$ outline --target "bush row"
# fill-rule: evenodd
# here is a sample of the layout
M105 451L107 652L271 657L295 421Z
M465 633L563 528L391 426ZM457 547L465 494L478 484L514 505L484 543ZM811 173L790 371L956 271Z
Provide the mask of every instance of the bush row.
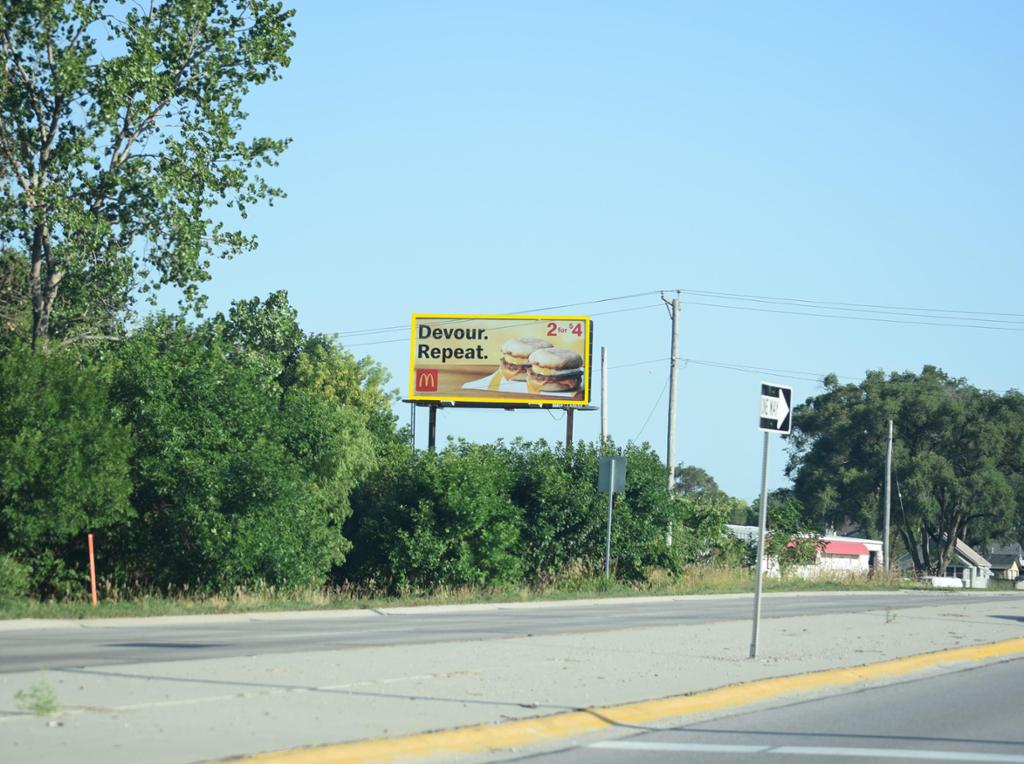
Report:
M627 461L625 492L614 497L611 564L618 579L639 580L653 568L678 571L682 565L736 552L723 532L729 509L727 504L670 495L664 465L647 444L603 449L582 442L569 450L540 441L507 444L452 443L441 453L412 453L408 446L393 447L383 464L353 492L353 514L346 528L354 548L341 572L342 578L390 591L428 590L437 586L493 586L520 582L539 583L567 574L594 575L603 571L607 534L608 496L597 489L599 461L602 452L624 455Z
M603 570L608 497L597 491L599 447L581 443L569 450L542 442L480 445L454 441L438 453L413 453L405 433L396 429L384 373L372 361L358 361L327 338L301 332L282 292L263 301L237 302L230 312L193 326L175 316L158 315L142 323L125 341L92 353L7 347L0 352L0 597L26 593L42 598L82 596L87 579L86 533L95 533L101 577L123 591L228 591L248 586L304 587L343 583L377 591L538 582L570 572L589 575ZM628 457L626 492L616 497L612 561L617 577L636 580L651 568L678 570L681 565L726 552L721 530L731 508L724 503L671 496L663 464L647 445L605 449Z

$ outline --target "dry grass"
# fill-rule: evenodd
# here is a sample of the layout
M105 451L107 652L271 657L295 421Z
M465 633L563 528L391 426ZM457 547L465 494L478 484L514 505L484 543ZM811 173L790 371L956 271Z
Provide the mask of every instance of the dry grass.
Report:
M535 584L492 588L484 587L442 587L429 591L407 591L389 594L360 587L311 587L282 589L270 586L240 587L229 593L201 594L185 590L171 593L119 590L109 586L104 587L99 607L93 608L86 599L42 602L30 599L0 600L0 618L57 618L134 617L297 610L349 609L499 602L517 602L653 595L685 595L753 592L754 574L749 568L692 565L676 575L664 570L650 570L644 580L631 582L605 578L581 568L550 576ZM807 580L795 577L765 578L765 591L818 591L873 590L919 588L918 583L895 574L864 576L842 574Z

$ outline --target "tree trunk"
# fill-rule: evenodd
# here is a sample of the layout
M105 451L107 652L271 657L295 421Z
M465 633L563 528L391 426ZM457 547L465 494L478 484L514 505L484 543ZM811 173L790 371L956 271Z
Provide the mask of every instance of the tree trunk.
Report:
M926 527L923 524L920 528L920 541L922 563L926 572L930 573L934 573L931 564L931 560L929 544L929 535Z
M33 231L29 284L33 315L32 336L32 349L37 350L40 339L45 340L48 330L49 311L47 309L47 301L43 284L43 224L37 224Z
M925 570L921 560L921 556L917 546L913 540L913 532L902 524L898 526L898 531L911 557L915 573L922 574Z
M940 547L940 554L938 562L938 573L943 575L948 563L954 553L957 540L959 535L961 520L959 514L955 515L952 527Z
M36 350L45 345L49 337L49 319L59 291L59 285L64 275L58 271L51 251L50 232L46 224L40 223L34 227L31 255L31 263L29 283L33 315L32 338L32 349Z

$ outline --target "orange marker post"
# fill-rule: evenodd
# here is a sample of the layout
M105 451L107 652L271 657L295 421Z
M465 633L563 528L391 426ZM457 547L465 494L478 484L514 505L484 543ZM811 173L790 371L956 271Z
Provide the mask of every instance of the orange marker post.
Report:
M88 545L90 572L91 594L91 600L94 607L98 604L96 577L94 546L94 540L93 535L90 531L87 536L88 540Z

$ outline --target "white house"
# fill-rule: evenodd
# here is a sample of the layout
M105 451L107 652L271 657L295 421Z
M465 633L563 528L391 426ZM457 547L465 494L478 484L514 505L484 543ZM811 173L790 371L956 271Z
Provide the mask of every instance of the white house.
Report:
M992 576L992 565L987 559L961 540L957 539L952 557L948 563L943 576L932 577L932 583L936 586L947 586L955 584L965 588L983 589L987 588L989 580ZM905 552L896 562L901 569L909 571L913 569L913 559L909 552Z

